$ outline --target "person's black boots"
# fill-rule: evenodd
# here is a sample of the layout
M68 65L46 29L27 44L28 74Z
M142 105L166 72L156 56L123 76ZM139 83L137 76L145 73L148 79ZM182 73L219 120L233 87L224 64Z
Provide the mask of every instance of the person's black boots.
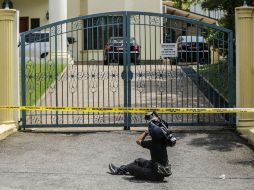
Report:
M109 167L110 173L114 175L125 175L128 171L123 167L125 166L117 167L111 163L110 162Z

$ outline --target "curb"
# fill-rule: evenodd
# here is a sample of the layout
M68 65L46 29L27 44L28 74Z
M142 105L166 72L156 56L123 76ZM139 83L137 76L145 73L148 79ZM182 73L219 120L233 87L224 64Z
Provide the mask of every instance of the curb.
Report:
M124 127L76 127L71 128L73 127L66 128L62 127L60 128L30 128L23 130L20 131L23 132L42 133L89 133L104 132L130 132L141 132L147 130L147 127L130 127L130 130L124 130ZM219 126L184 126L180 127L179 126L175 127L169 127L169 129L175 132L191 132L210 131L218 131L229 130L233 130L235 129L231 127Z
M253 128L249 130L248 139L250 142L251 143L254 145L254 128Z
M7 124L9 125L5 124L1 124L0 127L0 141L11 135L16 132L17 132L17 126L14 124Z

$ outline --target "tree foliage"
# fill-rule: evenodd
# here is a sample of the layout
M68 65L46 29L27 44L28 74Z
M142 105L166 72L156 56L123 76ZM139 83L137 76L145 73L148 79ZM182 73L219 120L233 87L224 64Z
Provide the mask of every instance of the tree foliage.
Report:
M199 0L172 0L173 3L174 1L174 7L178 8L179 9L185 10L189 10L191 4L195 3Z
M243 5L243 0L221 0L217 1L213 0L199 0L203 9L210 10L210 11L217 10L223 10L225 15L224 16L220 21L220 24L225 27L234 30L235 28L235 8ZM248 3L250 3L249 0Z

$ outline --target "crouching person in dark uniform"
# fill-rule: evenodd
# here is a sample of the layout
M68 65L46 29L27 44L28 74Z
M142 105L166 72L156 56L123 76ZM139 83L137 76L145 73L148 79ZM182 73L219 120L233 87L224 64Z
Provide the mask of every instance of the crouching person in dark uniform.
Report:
M137 159L132 163L118 167L112 164L109 164L109 169L111 174L118 175L122 175L129 174L133 176L138 179L156 181L163 181L165 177L171 176L171 169L168 163L167 146L169 145L168 140L163 131L160 127L152 122L150 122L149 127L149 132L144 132L140 135L136 141L136 143L144 148L149 149L151 156L151 160L146 160L141 158ZM145 139L149 133L153 140L145 140Z

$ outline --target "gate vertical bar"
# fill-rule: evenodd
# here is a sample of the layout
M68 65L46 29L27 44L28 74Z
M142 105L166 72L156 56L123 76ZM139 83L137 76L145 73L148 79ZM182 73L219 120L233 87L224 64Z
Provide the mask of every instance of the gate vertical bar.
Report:
M57 28L58 30L57 26L58 27L56 24L55 29L55 80L56 88L55 86L56 90L55 88L56 92L56 105L54 106L58 107L58 74L57 70L58 68L57 64L58 60L58 55L59 53L61 57L62 53L63 52L58 52L58 35ZM58 111L56 111L56 124L58 127Z
M128 12L124 12L126 13L123 15L124 20L123 21L123 28L124 46L124 67L123 74L126 76L123 76L124 80L124 107L131 107L131 73L130 66L131 68L130 57L130 15L128 15ZM124 128L125 130L129 130L130 129L131 121L131 114L129 113L124 113Z
M131 66L131 62L130 41L130 16L132 15L128 15L128 12L126 15L127 19L126 28L127 50L127 54L126 58L127 58L126 62L127 70L127 96L128 98L127 107L131 108L131 83L132 77ZM131 123L131 113L128 113L127 116L128 131L130 129Z
M25 34L21 35L21 76L22 92L22 106L26 106L26 72L25 67L26 69L25 56L25 35L23 35ZM22 125L23 129L25 129L26 123L26 110L22 110Z
M229 51L228 60L228 99L229 105L227 105L231 108L234 107L235 103L235 76L236 76L234 67L233 50L233 33L231 30L228 35L228 46ZM230 125L234 125L235 123L235 114L230 114L230 119L229 117L230 123Z
M123 39L124 37L123 43L124 41L123 47L124 45L123 54L123 70L122 77L124 81L124 107L128 107L128 98L127 94L128 90L127 70L127 38L127 11L124 15L123 13ZM124 129L127 130L128 130L129 126L128 125L128 113L124 113Z

